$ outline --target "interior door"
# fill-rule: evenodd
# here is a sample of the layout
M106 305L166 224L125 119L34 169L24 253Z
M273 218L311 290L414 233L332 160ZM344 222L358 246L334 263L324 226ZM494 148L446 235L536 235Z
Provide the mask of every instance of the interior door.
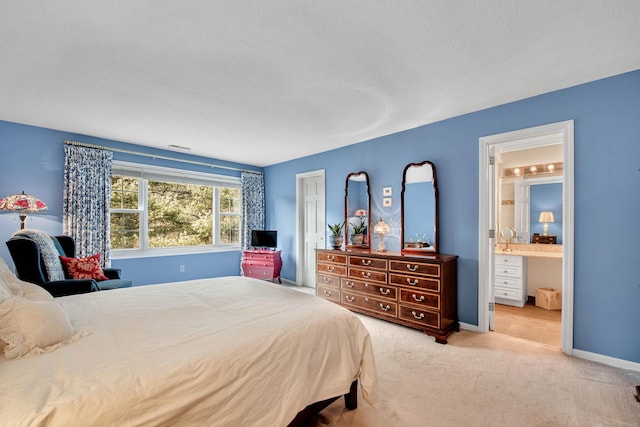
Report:
M495 242L498 234L496 216L497 205L500 199L498 195L496 180L497 171L496 164L496 153L495 146L492 145L488 147L488 154L489 159L493 159L488 162L488 172L487 176L488 194L491 195L488 205L489 229L493 230L493 234L489 232L489 243L491 248L495 247ZM494 331L495 286L493 266L495 255L493 250L488 252L489 278L489 292L488 329Z
M303 252L301 259L303 271L302 276L303 285L311 287L315 287L315 248L325 248L325 191L324 174L305 177L301 180L301 199L299 202L302 207L301 219L302 217L301 232Z

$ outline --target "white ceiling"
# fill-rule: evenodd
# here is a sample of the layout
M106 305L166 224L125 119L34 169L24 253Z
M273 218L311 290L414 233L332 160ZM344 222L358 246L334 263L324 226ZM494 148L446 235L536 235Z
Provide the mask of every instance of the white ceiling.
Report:
M501 0L385 0L218 0L214 1L124 0L8 0L0 2L0 119L161 148L173 145L189 147L192 154L263 166L343 146L477 110L640 68L640 0Z

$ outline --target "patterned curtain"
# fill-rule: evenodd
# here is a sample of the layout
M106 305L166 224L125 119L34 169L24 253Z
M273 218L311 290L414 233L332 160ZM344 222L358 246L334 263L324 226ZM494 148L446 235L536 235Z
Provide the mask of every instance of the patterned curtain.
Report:
M111 179L113 152L102 149L75 145L65 144L65 158L63 204L63 232L75 239L76 245L76 257L84 257L98 253L101 258L101 262L104 267L109 267L111 263L110 242L110 221L109 210L111 191Z
M241 241L242 250L249 248L251 241L250 231L254 229L264 229L265 225L265 202L264 177L262 173L246 172L242 172L241 176L242 192L243 233Z

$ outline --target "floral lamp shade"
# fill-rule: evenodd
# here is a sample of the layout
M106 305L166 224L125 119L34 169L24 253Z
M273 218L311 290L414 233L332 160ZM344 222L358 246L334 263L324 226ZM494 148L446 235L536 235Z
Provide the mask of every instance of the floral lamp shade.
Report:
M25 229L26 213L31 213L46 212L48 208L46 204L34 196L27 194L23 191L21 194L11 195L4 198L0 199L0 212L7 213L11 212L14 213L18 213L21 221L21 225L20 229Z
M355 211L354 216L359 217L366 217L367 215L367 210L363 209L359 209Z

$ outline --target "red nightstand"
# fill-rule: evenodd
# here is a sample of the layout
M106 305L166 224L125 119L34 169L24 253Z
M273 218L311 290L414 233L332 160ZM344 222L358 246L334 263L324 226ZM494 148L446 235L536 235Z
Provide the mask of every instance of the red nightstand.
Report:
M280 276L282 264L280 250L244 250L241 263L242 270L244 276L260 279L268 279L275 283L276 277L281 284L281 280Z

